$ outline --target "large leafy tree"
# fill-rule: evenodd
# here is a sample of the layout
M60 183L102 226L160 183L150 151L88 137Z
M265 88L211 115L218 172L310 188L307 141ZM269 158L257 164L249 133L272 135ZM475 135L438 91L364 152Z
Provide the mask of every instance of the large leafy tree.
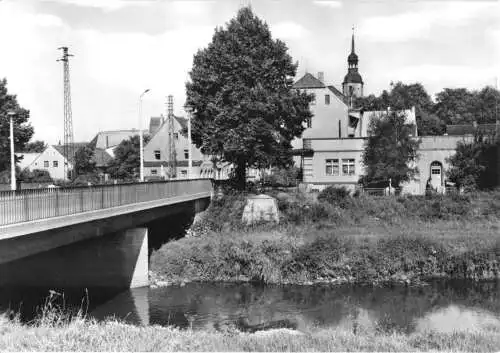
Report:
M355 106L364 110L385 110L389 107L394 110L399 110L408 109L415 107L419 135L442 135L445 131L446 127L444 122L432 112L434 105L429 95L421 83L407 84L400 82L391 85L392 89L389 92L384 90L380 96L370 95L366 97L358 98L355 102Z
M235 167L235 178L239 187L244 187L246 167L263 168L272 166L286 166L291 164L291 140L301 135L304 121L312 116L309 108L311 95L291 89L298 64L293 63L284 42L272 38L268 25L253 14L250 7L241 8L235 18L231 19L226 28L217 28L211 42L207 48L198 51L194 58L189 81L186 85L187 93L187 106L193 110L192 131L193 141L202 152L222 161L232 162Z
M465 88L458 88L454 89L446 88L444 90L436 94L436 104L433 112L443 121L447 124L471 124L474 120L474 94Z
M482 189L492 188L498 185L499 177L498 163L500 160L500 140L494 138L494 136L487 136L479 133L474 136L473 141L460 141L457 145L455 154L447 159L451 166L447 172L447 178L458 186L467 190Z
M114 158L111 162L108 170L113 178L123 180L138 180L140 172L139 170L140 166L140 144L139 135L135 135L121 142L114 151ZM146 135L144 138L144 145L150 140L150 136Z
M75 178L80 175L94 174L97 170L96 167L96 163L94 159L94 155L95 153L94 149L87 145L86 145L79 148L75 153L75 157L74 164L75 162L74 173Z
M419 171L416 167L417 151L420 144L420 140L416 139L413 135L414 126L405 122L406 117L403 113L396 111L382 114L377 118L371 121L369 127L369 134L362 157L365 168L365 174L362 178L361 182L365 184L374 184L387 185L390 178L393 186L400 186L401 182L408 181Z
M22 151L27 143L31 138L33 136L34 130L29 121L29 111L23 108L18 104L16 96L8 93L6 79L0 80L0 171L2 171L10 168L10 142L9 138L10 128L10 118L7 113L11 111L16 113L13 118L14 132L14 147L15 151ZM16 156L16 162L19 160Z
M28 153L41 153L47 148L47 144L44 141L38 140L30 142L28 142L24 147L23 152Z

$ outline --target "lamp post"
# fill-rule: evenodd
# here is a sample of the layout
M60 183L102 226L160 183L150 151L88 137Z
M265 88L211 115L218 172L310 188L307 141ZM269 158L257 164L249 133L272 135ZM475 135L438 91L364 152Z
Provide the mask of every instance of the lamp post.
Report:
M192 109L189 107L185 106L185 110L187 114L187 118L188 122L187 121L188 133L188 179L191 179L192 175L192 148L191 127L191 119Z
M10 111L6 114L9 116L10 120L10 147L11 169L11 190L16 190L16 185L15 166L14 142L13 122L13 118L16 114L15 112L11 111Z
M140 152L140 182L144 182L144 161L143 140L143 136L142 115L142 99L144 95L150 91L150 89L146 89L142 93L139 98L139 124Z

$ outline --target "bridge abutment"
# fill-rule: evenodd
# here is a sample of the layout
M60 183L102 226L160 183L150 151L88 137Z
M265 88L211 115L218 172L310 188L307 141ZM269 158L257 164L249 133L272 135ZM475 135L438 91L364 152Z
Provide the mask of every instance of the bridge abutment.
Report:
M148 285L148 228L139 227L122 231L60 247L3 264L0 268L0 286L33 286L61 288L80 287L136 288Z

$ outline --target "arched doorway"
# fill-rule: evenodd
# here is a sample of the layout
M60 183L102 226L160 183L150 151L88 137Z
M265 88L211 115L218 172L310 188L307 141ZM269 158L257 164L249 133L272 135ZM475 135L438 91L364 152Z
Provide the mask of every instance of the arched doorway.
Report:
M435 161L431 163L430 168L430 181L432 188L437 189L441 187L443 182L442 173L443 172L442 163L437 161Z

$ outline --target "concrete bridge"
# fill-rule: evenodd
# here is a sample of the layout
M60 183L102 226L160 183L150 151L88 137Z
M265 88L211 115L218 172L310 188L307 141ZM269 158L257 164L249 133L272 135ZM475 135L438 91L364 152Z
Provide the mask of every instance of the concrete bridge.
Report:
M0 286L28 286L65 288L70 287L102 287L125 288L146 286L148 282L148 229L154 224L161 227L160 231L168 232L169 225L160 221L168 216L190 213L194 214L203 210L208 206L212 192L212 184L210 179L198 179L161 182L95 186L89 187L62 188L0 192Z

